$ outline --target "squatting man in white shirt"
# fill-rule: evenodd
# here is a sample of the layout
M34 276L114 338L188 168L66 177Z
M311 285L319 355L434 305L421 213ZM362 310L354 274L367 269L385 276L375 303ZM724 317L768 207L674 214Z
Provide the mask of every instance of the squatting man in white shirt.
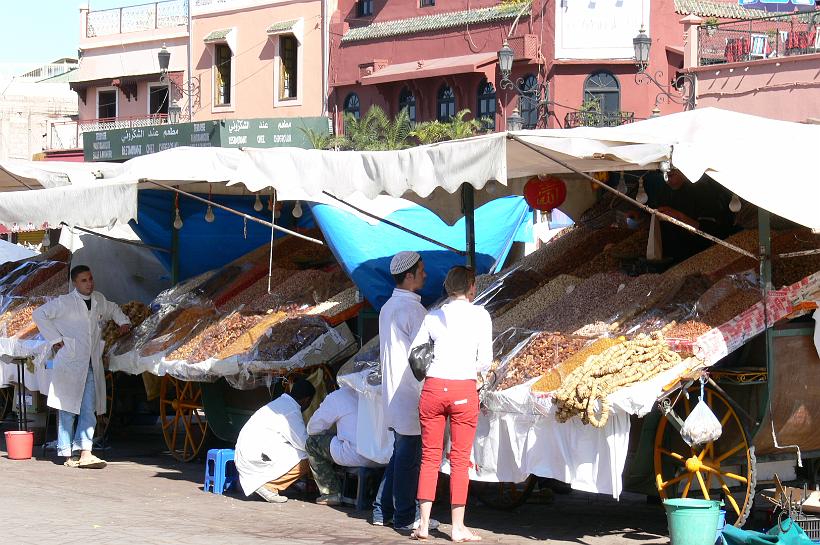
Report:
M322 402L307 424L308 437L306 447L313 476L321 494L315 503L334 507L341 504L341 485L333 464L344 467L379 467L379 465L359 454L356 447L358 408L358 393L350 387L343 386L338 390L330 393Z
M94 432L96 425L96 414L105 414L107 402L102 357L104 346L101 333L105 323L112 319L119 327L119 334L125 334L130 328L130 321L115 303L110 302L100 293L94 290L94 279L90 268L82 264L71 268L70 277L75 289L71 293L55 298L33 311L33 319L42 335L51 345L55 353L47 402L48 406L58 410L58 455L66 458L64 466L88 469L100 469L106 466L106 462L92 454Z
M310 470L305 449L307 433L302 414L310 406L316 390L308 380L302 379L294 382L289 393L284 393L255 412L240 431L235 448L235 463L239 476L240 484L246 497L254 493L271 503L286 503L288 498L279 494L301 478L308 475Z

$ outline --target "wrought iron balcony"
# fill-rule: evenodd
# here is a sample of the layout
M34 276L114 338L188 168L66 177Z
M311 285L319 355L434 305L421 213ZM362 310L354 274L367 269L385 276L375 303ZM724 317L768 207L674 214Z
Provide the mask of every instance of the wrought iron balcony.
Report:
M635 122L635 117L634 112L608 112L586 111L577 111L566 114L564 124L564 128L588 127L612 127Z
M187 25L187 6L188 0L164 0L157 2L88 12L86 20L86 38L104 36L182 26Z
M820 11L774 15L758 18L721 22L708 22L698 27L698 61L700 66L738 62L744 62L769 58L820 53Z
M96 119L88 119L77 121L57 121L50 123L47 138L46 149L53 150L82 148L82 133L118 129L144 127L168 123L168 114L155 114L153 115Z

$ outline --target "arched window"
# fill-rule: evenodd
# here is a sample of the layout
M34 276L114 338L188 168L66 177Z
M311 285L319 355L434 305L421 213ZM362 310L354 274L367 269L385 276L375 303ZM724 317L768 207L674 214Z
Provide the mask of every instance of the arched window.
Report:
M586 79L584 87L584 102L594 101L598 102L602 113L616 113L620 111L620 88L618 80L612 73L605 71L599 71L592 74Z
M477 95L477 114L476 118L482 123L483 128L491 131L495 131L496 111L496 92L493 84L484 79L478 86Z
M538 109L538 102L541 99L539 90L537 77L533 74L527 74L523 79L521 98L519 100L519 112L524 121L522 128L527 129L533 129L537 126L539 114Z
M447 122L455 115L456 107L455 95L451 87L445 84L439 89L437 97L437 119L442 122Z
M414 125L416 121L416 99L412 92L408 87L404 87L401 91L399 97L398 108L399 112L406 108L411 125Z
M343 107L345 113L349 113L353 115L356 119L360 119L360 101L358 95L355 93L349 93L345 99Z

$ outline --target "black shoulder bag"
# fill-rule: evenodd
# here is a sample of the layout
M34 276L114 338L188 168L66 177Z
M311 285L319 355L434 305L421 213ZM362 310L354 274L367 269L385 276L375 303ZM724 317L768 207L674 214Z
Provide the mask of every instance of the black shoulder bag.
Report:
M408 357L409 365L414 376L419 382L423 381L426 377L428 371L433 359L434 353L434 342L431 337L427 342L411 349Z

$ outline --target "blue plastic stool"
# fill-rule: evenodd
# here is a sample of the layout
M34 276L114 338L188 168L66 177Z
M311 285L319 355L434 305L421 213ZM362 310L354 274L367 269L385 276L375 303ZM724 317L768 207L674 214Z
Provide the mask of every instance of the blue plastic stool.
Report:
M353 505L357 511L362 511L368 509L373 500L367 486L368 480L373 476L377 476L382 468L352 467L342 467L342 503L346 505ZM351 484L352 479L356 479L356 496L352 497L348 495L348 490L352 488Z
M237 484L238 480L238 474L234 460L235 451L232 449L210 449L207 454L204 483L203 491L210 492L220 495L229 490Z

